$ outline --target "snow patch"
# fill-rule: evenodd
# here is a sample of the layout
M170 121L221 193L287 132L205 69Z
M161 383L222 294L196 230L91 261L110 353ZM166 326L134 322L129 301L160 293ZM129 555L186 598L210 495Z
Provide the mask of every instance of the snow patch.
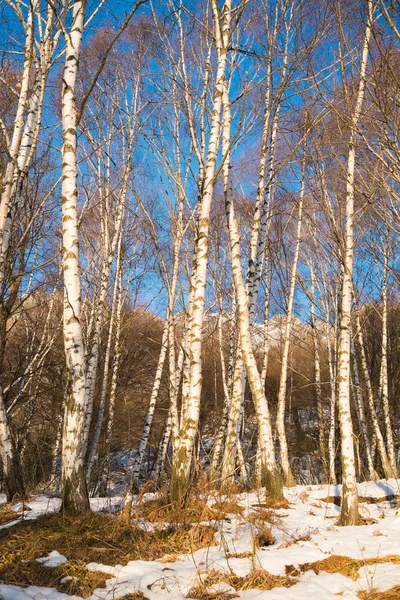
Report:
M68 560L65 556L61 555L58 551L54 550L48 554L48 556L36 559L36 562L38 562L42 564L47 567L57 567L68 562Z

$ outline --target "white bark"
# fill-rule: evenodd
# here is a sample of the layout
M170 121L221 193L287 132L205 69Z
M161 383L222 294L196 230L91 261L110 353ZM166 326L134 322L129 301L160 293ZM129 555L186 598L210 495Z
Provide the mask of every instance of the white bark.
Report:
M268 405L252 346L250 330L250 318L248 300L242 272L240 245L240 235L234 211L232 190L230 152L231 138L230 134L231 122L231 114L227 86L225 82L223 93L223 104L224 108L223 117L222 149L224 158L223 171L225 202L230 245L230 252L238 315L238 325L242 355L255 407L259 432L259 439L262 483L266 488L268 493L275 497L282 497L282 484L279 472L276 464L270 417Z
M357 309L355 317L356 333L361 364L366 390L366 394L373 430L374 435L385 475L386 478L395 477L395 471L393 472L386 448L381 428L380 427L376 412L373 390L368 367L363 335L359 311Z
M285 485L290 486L294 485L295 483L291 470L289 459L285 425L285 410L288 368L289 362L289 353L295 288L297 275L297 266L300 248L302 228L303 207L305 187L305 158L303 158L301 188L299 198L297 228L294 254L291 272L290 285L287 303L286 317L281 364L280 380L279 385L277 405L277 416L276 423L280 448L281 463L283 472Z
M132 484L135 488L138 486L140 474L142 469L150 432L159 392L168 346L168 320L166 320L161 343L161 348L150 400L143 428L136 455L133 462L132 471Z
M117 385L120 364L121 352L121 317L124 300L123 285L122 262L120 257L119 264L119 268L116 274L118 279L118 283L117 296L118 294L115 322L114 353L112 365L112 374L110 387L108 413L107 425L105 439L105 463L101 475L101 480L100 493L104 495L106 494L108 480L110 473L110 454L111 438L114 425L115 406Z
M371 447L363 401L361 390L358 368L356 356L354 346L352 342L353 370L354 378L353 393L358 421L364 444L365 453L367 460L367 467L369 480L373 481L378 479L377 475L374 469L371 451Z
M83 452L85 457L88 449L90 430L92 419L95 390L100 353L101 337L103 328L105 311L105 306L112 263L114 259L115 251L121 230L125 199L127 191L129 174L131 169L130 162L131 157L129 153L126 167L124 171L124 181L118 204L115 225L115 231L111 244L107 243L108 237L108 229L109 225L108 220L104 225L106 239L104 245L106 254L103 259L100 286L99 297L96 303L96 307L94 321L94 328L90 351L86 361L85 407L85 421L84 444Z
M223 334L222 321L223 317L222 306L222 301L220 301L220 311L218 321L219 355L220 355L221 373L224 395L224 404L221 424L219 428L215 442L210 469L210 481L215 482L218 478L218 472L220 465L221 456L224 446L224 440L227 436L227 430L229 421L231 417L231 387L229 377L234 377L234 375L227 374L223 345ZM228 362L228 371L232 368L230 363L233 359L233 353L235 349L231 342ZM232 315L230 333L230 341L234 338L233 326L235 328L235 320ZM222 463L225 464L224 458Z
M222 462L221 479L221 483L223 487L227 488L234 483L236 471L236 463L238 451L238 442L240 435L239 426L240 428L240 414L242 397L242 393L244 382L244 365L242 357L242 353L239 339L239 347L236 354L235 370L234 371L232 392L229 405L228 419L226 431L225 444Z
M386 435L387 451L393 477L397 478L397 468L393 435L393 431L390 416L388 388L388 323L388 305L387 290L388 268L388 243L385 243L384 254L382 297L382 320L381 367L380 371L381 377L381 402L384 418Z
M30 5L27 19L25 27L25 49L23 70L20 85L20 90L16 115L12 138L8 151L10 159L7 165L3 181L3 191L1 196L0 209L0 286L4 276L4 267L5 255L8 250L8 242L9 236L4 237L9 216L10 204L14 180L14 176L17 166L17 161L24 129L24 116L28 99L30 74L33 57L34 35L34 13L38 0L34 0Z
M334 344L334 348L332 351L329 308L328 309L328 299L326 303L326 336L329 374L330 384L330 415L328 440L329 462L329 484L336 485L336 471L335 467L336 451L335 445L336 429L336 373L337 341L337 311L335 311L334 332L333 331Z
M220 13L216 0L212 1L216 44L218 59L213 107L211 117L211 128L204 177L204 182L199 214L197 240L197 250L195 264L191 282L194 296L193 307L188 325L189 339L187 351L190 358L189 371L189 391L187 397L182 400L186 408L181 424L179 440L174 441L174 450L172 474L170 492L171 500L179 501L183 500L189 485L194 446L198 428L202 382L202 336L208 255L209 221L210 210L215 182L214 179L218 149L219 133L219 124L228 48L231 12L231 0L226 0Z
M311 278L311 295L310 302L311 324L313 337L315 385L317 405L319 442L319 450L321 458L323 476L324 482L329 480L329 472L326 454L324 418L322 400L321 371L318 333L316 327L315 306L316 302L315 289L315 275L314 266L311 259L311 261L309 265Z
M102 428L107 396L109 376L109 370L111 359L111 354L114 331L114 326L117 309L121 264L122 228L119 233L117 256L116 271L112 301L105 356L104 361L103 377L97 419L92 441L90 447L87 464L86 477L89 484L93 467L97 458L98 444Z
M53 456L51 472L49 484L49 489L51 494L58 495L60 486L60 481L59 464L62 452L62 435L63 431L64 411L64 405L61 410L58 418L57 433L56 440L53 451Z
M347 163L346 186L345 225L344 250L342 258L343 270L343 276L341 296L341 311L338 366L338 397L339 417L341 436L342 464L342 502L341 521L342 525L357 525L359 519L353 432L350 407L350 356L352 287L354 236L354 185L357 129L364 98L366 81L365 81L371 31L372 7L372 1L369 0L367 22L363 43L359 85L355 107L350 119L350 134Z
M75 88L84 23L85 2L74 0L71 30L66 36L66 59L63 74L62 105L62 126L63 132L62 155L62 221L64 292L64 342L68 379L63 438L62 485L62 509L68 513L79 514L89 510L89 505L84 466L84 454L85 378L85 355L82 334L78 230L77 199L77 150Z

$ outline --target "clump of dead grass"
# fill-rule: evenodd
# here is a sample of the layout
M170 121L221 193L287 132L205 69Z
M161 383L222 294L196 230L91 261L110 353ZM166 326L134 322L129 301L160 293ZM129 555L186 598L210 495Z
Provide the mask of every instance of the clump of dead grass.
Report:
M272 534L272 531L269 524L277 524L280 520L275 513L271 510L260 509L253 512L248 515L247 522L252 526L253 534L254 550L275 544L275 540Z
M253 552L249 551L245 551L247 552L235 553L227 553L226 556L227 559L232 558L240 558L238 559L247 558L252 558L253 556Z
M183 507L177 503L171 503L166 495L162 495L154 499L140 501L133 505L132 510L132 515L136 518L143 518L152 523L188 523L209 521L216 518L215 513L205 500L196 495L191 496Z
M17 512L12 509L12 504L4 504L0 506L0 526L17 520L20 518L21 514Z
M147 598L142 592L138 591L137 592L131 593L126 595L119 599L122 600L148 600L148 596Z
M358 597L362 600L400 600L400 586L396 586L386 591L378 591L374 590L368 591L362 591L358 593Z
M197 586L191 589L186 596L189 598L197 598L203 600L211 598L211 596L207 596L207 589L211 586L220 583L226 583L237 591L244 591L252 589L257 589L267 591L277 587L290 587L297 583L297 579L289 575L283 576L279 576L273 575L263 569L255 569L246 576L238 576L233 573L214 571L208 572L204 580ZM230 597L225 595L223 598Z
M358 571L362 567L368 565L387 562L391 562L395 564L400 564L400 555L390 555L382 557L367 559L354 559L349 557L338 555L333 555L325 559L311 563L304 563L298 566L298 568L291 565L286 566L286 573L290 576L298 576L302 572L312 570L318 575L321 570L328 573L340 573L354 581L358 579L359 575Z
M237 593L233 593L226 591L214 591L203 588L203 586L197 586L199 587L192 588L189 592L188 598L192 598L197 600L231 600L238 597Z
M359 503L374 504L378 504L384 502L396 502L400 503L400 495L395 495L391 494L377 498L376 497L360 496L358 498ZM326 496L328 497L321 498L320 501L328 503L332 503L338 506L341 506L341 496Z
M273 510L267 509L256 509L255 511L250 513L247 518L247 522L258 525L267 522L274 525L282 524L282 518L276 514Z
M271 528L264 524L263 525L256 527L256 531L254 537L254 544L256 549L266 547L274 544L275 540L272 534Z
M163 494L156 498L147 500L144 498L132 506L132 514L135 519L143 518L152 523L197 523L224 519L227 514L234 514L239 515L244 512L244 508L239 504L232 500L218 500L210 506L207 502L207 499L197 494L192 495L183 506L170 502L167 495Z
M273 509L277 510L278 509L286 509L290 507L290 504L287 499L283 497L281 498L276 498L268 494L265 494L263 502L256 504L252 505L252 506L260 508Z
M28 523L23 522L0 532L0 579L8 584L23 585L31 584L55 587L61 591L66 591L77 585L79 589L71 591L81 596L85 594L90 595L94 588L104 586L109 575L87 572L84 565L90 562L96 562L109 565L126 564L131 560L158 560L168 553L171 558L214 544L215 528L198 524L194 525L171 526L167 528L147 531L129 524L121 519L90 513L77 519L59 514L47 515ZM36 559L47 554L55 549L68 558L68 562L53 569L37 563ZM60 580L66 576L77 577L80 581L71 580L61 585Z
M219 500L212 504L211 509L214 515L214 518L220 520L225 518L227 514L242 515L244 511L244 507L232 500Z

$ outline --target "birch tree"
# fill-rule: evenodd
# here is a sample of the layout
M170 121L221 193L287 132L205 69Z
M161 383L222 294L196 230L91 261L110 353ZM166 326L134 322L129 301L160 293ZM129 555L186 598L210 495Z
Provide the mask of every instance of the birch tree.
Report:
M65 32L66 58L63 74L62 97L62 128L63 132L62 153L62 221L64 293L64 315L63 320L64 342L68 378L64 422L62 450L62 510L70 514L81 514L89 510L89 503L86 482L84 459L85 391L85 353L83 343L81 315L81 287L79 265L78 219L77 144L77 114L75 92L79 61L79 56L84 28L85 0L75 0L72 6L72 23L69 31Z
M215 182L214 178L215 174L219 137L219 122L221 109L229 40L231 12L232 8L230 0L225 0L221 11L215 0L212 1L215 42L217 50L217 66L210 132L204 175L203 191L199 208L198 228L196 243L196 254L191 283L193 291L193 305L188 323L189 337L187 351L190 360L189 371L189 383L187 396L182 401L186 407L180 427L179 438L175 440L170 491L171 501L182 501L188 489L195 439L197 435L202 381L201 370L202 328L203 323L208 253L209 221L210 209Z
M252 346L250 331L250 315L245 284L243 279L240 246L240 236L233 203L233 192L232 188L230 151L231 145L231 112L227 86L225 82L223 90L223 118L222 149L224 158L223 171L225 202L230 244L231 260L237 307L237 317L243 363L246 368L247 375L253 398L257 417L259 441L259 451L261 467L261 483L265 486L267 493L274 497L279 498L283 495L281 478L276 464L269 410L267 401L255 358Z
M57 46L60 30L54 28L53 13L49 6L45 13L40 2L33 1L27 7L24 15L25 6L9 2L10 8L14 10L24 35L23 64L20 77L18 98L14 124L7 148L8 159L2 183L0 206L0 286L1 298L7 296L7 302L1 301L0 310L1 333L0 356L0 370L2 369L6 337L7 321L18 293L22 278L15 278L11 291L7 295L8 275L12 270L12 257L11 238L26 185L28 175L36 150L41 125L44 97L48 74L53 61L53 55ZM8 500L16 494L23 495L24 491L18 458L13 442L9 420L6 416L6 412L2 387L2 377L0 372L0 455L2 459ZM33 223L34 218L23 234L26 240ZM34 80L32 88L32 75L34 71Z
M359 77L359 83L355 105L351 114L349 123L350 133L347 162L344 248L342 260L343 270L343 277L341 295L341 310L338 361L338 400L342 458L342 502L341 525L357 525L359 519L352 422L350 408L350 356L352 285L354 240L354 204L356 144L357 131L364 98L366 82L366 74L372 23L372 2L368 1L367 23L364 35Z
M303 208L305 188L305 155L302 160L301 175L301 187L299 195L298 214L296 237L294 255L292 265L290 280L290 286L288 295L285 326L283 343L281 372L279 386L277 408L277 419L276 424L278 433L280 449L281 461L284 477L284 481L287 486L292 486L295 484L290 465L289 460L286 435L284 419L288 365L294 297L297 273L297 266L300 248L302 229Z

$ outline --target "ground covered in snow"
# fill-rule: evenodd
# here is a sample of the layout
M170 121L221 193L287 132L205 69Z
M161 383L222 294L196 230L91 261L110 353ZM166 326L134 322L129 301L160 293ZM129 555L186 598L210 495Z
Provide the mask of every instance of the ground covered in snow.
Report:
M360 527L338 527L340 486L298 486L285 490L287 504L277 507L266 501L261 492L248 493L227 497L202 493L186 516L188 522L176 524L170 507L154 495L145 495L134 510L133 526L116 517L120 498L92 499L91 504L94 514L89 521L67 521L55 513L59 506L59 500L36 496L24 506L3 507L6 517L0 528L0 599L5 600L62 600L85 597L95 600L140 599L159 600L193 598L221 600L228 598L279 600L319 600L400 598L400 479L359 484L360 506L363 522Z

